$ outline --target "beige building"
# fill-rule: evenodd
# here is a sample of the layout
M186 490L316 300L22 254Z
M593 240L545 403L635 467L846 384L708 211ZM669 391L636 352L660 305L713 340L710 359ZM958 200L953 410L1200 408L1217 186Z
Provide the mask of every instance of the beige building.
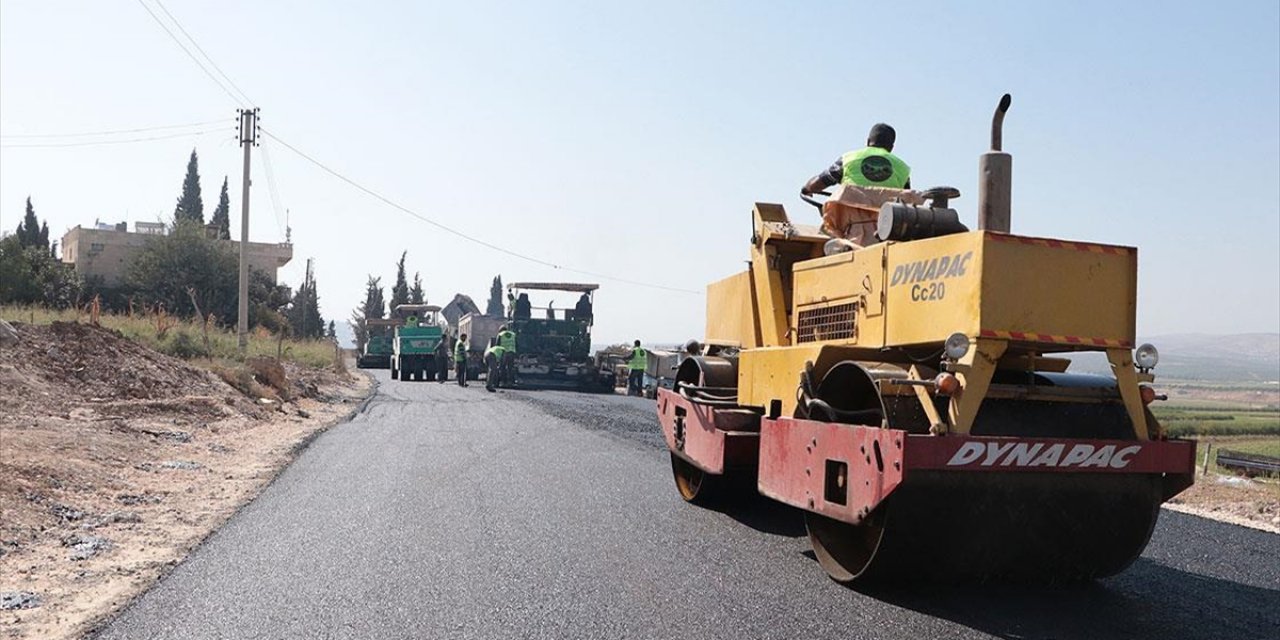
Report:
M98 224L93 228L76 227L68 231L61 240L62 262L74 264L77 274L83 277L101 277L104 285L109 287L119 285L131 260L153 236L167 234L167 225L151 222L135 222L135 230L130 233L124 223L114 225ZM292 245L287 243L265 243L249 242L247 256L250 268L263 271L275 281L277 277L277 270L292 260ZM228 240L234 251L239 251L239 242Z

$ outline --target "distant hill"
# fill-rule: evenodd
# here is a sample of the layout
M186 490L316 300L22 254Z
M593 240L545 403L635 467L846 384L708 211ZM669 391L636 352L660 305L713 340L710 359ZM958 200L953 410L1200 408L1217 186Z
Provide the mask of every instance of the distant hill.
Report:
M1280 332L1222 335L1200 334L1176 334L1139 338L1139 344L1148 342L1156 346L1160 353L1160 361L1154 372L1162 379L1249 383L1268 383L1280 380ZM1105 358L1098 354L1085 354L1072 358L1077 362L1071 369L1083 372L1110 373Z

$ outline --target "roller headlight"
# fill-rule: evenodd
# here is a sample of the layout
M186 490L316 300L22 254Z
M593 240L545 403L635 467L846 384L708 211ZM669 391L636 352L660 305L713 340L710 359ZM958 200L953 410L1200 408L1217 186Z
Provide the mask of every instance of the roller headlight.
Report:
M1159 353L1155 346L1149 343L1145 343L1137 348L1135 355L1135 362L1139 368L1145 370L1154 368L1157 364L1159 359Z
M824 256L829 256L850 251L853 249L848 242L836 238L832 238L824 243L823 250Z
M970 346L970 342L967 336L961 333L954 333L946 339L944 346L944 352L947 358L954 360L959 360L967 354Z

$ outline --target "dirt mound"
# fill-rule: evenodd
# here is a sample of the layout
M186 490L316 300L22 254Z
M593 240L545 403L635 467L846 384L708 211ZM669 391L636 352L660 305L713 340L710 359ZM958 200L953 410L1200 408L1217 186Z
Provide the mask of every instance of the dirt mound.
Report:
M18 341L0 341L0 597L0 637L78 638L94 618L120 607L257 491L322 426L347 412L368 387L367 378L354 379L330 370L304 369L292 363L260 363L259 369L270 370L272 380L256 381L255 371L235 363L210 364L216 373L151 349L113 330L77 323L13 324Z
M192 396L221 396L234 391L209 372L131 341L115 331L86 324L55 322L50 325L15 324L19 341L0 350L0 386L9 391L0 398L0 408L11 410L16 408L11 403L23 405L34 402L47 412L55 412L85 401L160 400Z

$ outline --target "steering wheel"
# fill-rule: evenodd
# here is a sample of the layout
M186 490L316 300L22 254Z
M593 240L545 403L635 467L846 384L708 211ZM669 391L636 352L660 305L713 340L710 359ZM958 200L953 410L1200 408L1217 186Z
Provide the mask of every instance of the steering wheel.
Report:
M800 196L803 201L815 207L821 212L824 202L816 200L809 195L806 195L802 190ZM813 195L821 195L829 198L832 194L824 190L814 192Z

